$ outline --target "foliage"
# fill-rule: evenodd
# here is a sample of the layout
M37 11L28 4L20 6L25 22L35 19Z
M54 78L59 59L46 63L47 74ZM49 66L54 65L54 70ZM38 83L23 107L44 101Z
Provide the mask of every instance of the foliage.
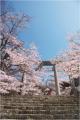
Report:
M23 16L17 14L15 15L11 13L7 12L3 13L5 14L0 15L0 49L0 93L10 93L11 91L15 91L21 94L28 94L30 91L32 95L35 91L36 94L40 93L40 91L37 86L39 84L41 84L41 80L40 73L36 72L35 73L35 69L39 63L41 59L40 60L39 54L35 45L31 45L30 47L26 49L23 45L24 45L22 41L18 40L17 39L17 34L21 28L22 29L25 25L26 24L24 23L29 21L29 17L25 15L21 15Z
M77 87L76 87L74 83L76 78L78 82L79 79L80 81L80 32L78 32L72 35L69 35L68 37L69 45L67 49L67 51L66 49L63 53L56 57L56 59L51 62L56 64L58 79L59 79L59 83L61 83L63 80L63 82L67 80L67 82L71 84L71 86L67 88L63 91L63 94L62 92L60 93L64 95L65 94L69 95L70 90L72 90L72 92L77 90L78 89L79 92L80 90L79 91L80 87L79 83Z
M80 33L79 32L73 35L71 35L68 37L69 41L69 45L68 50L65 51L61 56L57 58L58 62L58 66L59 66L62 71L63 69L63 72L67 74L69 77L74 78L78 78L80 76L79 72L80 66Z

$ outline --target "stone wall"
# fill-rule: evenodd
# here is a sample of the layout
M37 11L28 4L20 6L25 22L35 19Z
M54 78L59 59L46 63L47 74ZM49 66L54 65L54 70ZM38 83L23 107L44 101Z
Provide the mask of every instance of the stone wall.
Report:
M71 97L66 97L60 96L62 97L58 97L52 96L54 97L48 96L33 96L35 97L27 96L11 95L7 95L5 96L0 96L0 119L9 119L24 120L24 119L27 120L56 120L54 119L59 120L57 119L64 120L78 120L79 118L79 98Z

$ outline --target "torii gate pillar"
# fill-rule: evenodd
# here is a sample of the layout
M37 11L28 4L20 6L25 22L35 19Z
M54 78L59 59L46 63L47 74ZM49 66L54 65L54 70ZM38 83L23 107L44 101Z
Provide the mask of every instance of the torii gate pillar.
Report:
M59 96L60 94L59 83L57 77L56 65L54 63L53 67L54 75L55 85L56 95Z

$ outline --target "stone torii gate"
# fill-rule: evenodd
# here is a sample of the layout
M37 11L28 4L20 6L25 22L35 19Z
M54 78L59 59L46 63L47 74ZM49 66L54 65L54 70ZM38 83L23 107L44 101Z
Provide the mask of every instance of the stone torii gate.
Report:
M52 66L52 71L54 72L54 76L55 84L56 95L59 96L60 92L59 89L59 85L57 77L56 64L54 63L49 62L51 61L42 61L39 65L37 69L36 67L36 71L39 70L44 66Z

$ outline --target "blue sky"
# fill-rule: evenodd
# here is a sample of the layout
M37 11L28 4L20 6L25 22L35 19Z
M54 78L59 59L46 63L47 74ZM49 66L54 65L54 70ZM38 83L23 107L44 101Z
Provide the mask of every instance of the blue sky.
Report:
M49 59L53 58L63 50L67 47L67 42L66 38L69 33L75 32L79 30L80 30L80 4L79 0L22 0L24 1L18 0L14 0L13 4L16 11L19 12L27 14L32 17L31 21L30 22L26 27L27 27L25 31L26 32L24 32L20 34L20 38L26 42L25 46L30 43L33 42L37 45L39 51L43 59Z

